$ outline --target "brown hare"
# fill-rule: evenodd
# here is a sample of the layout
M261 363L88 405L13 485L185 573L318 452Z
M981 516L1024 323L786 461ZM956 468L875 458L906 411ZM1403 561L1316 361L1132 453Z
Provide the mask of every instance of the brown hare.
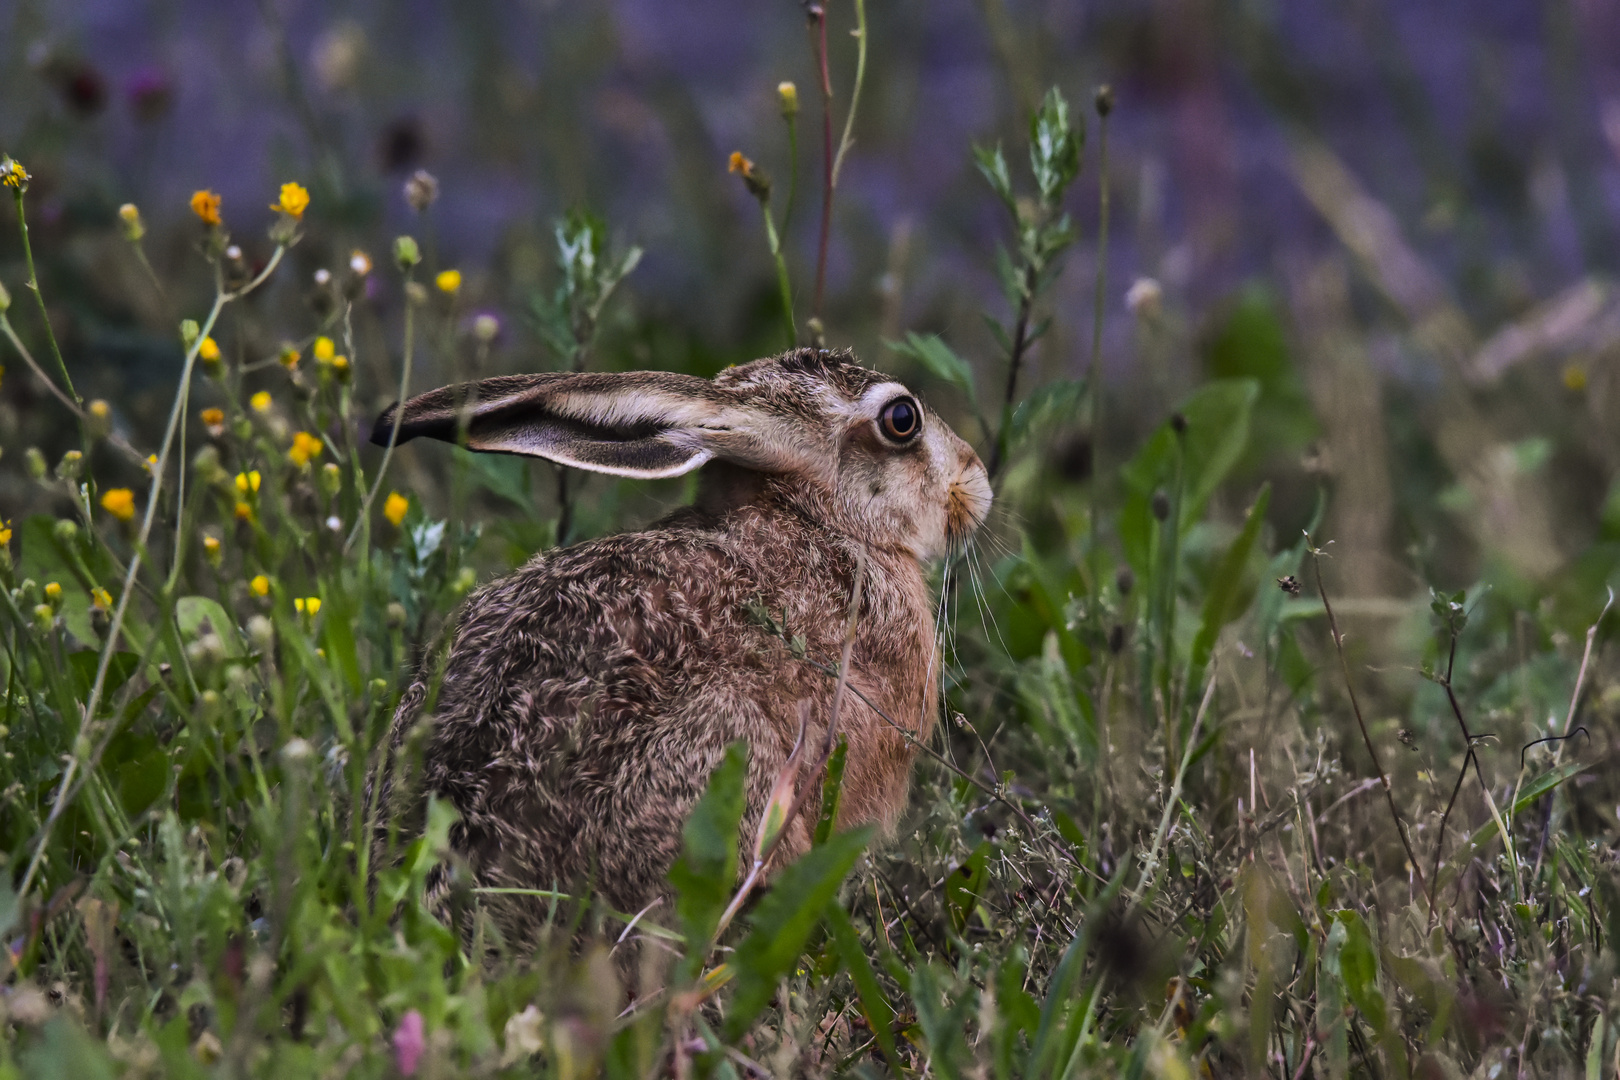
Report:
M453 639L414 791L435 793L460 811L451 841L480 886L544 889L586 882L620 911L636 911L668 890L666 873L679 852L683 825L730 742L749 746L745 844L800 733L801 702L809 705L807 746L826 733L835 680L802 658L758 615L762 608L806 642L808 657L825 665L838 663L858 564L865 567L849 680L837 725L849 744L839 823L894 825L904 806L914 748L872 705L919 739L927 739L936 720L938 664L931 599L921 563L964 541L988 514L992 490L975 452L899 382L858 365L851 354L802 349L722 371L712 379L657 372L513 375L435 390L385 411L371 434L377 444L429 436L488 452L522 454L611 475L660 479L702 468L696 501L648 528L547 552L470 595ZM496 894L488 907L507 936L528 939L546 909L540 902ZM783 837L774 866L808 849L814 802ZM405 696L395 721L395 746L414 723L425 692L420 682Z

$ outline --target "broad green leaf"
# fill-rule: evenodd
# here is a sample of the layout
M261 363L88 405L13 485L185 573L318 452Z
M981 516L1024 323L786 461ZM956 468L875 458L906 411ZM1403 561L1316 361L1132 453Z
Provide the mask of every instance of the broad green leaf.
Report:
M827 763L822 793L821 814L815 830L813 841L814 846L820 846L826 843L833 835L842 793L842 784L846 768L848 744L847 737L841 735L835 748Z
M900 354L918 361L933 375L961 389L976 409L977 401L972 370L968 363L936 335L921 335L908 331L904 342L886 341L887 347Z
M987 865L993 847L987 840L977 846L967 859L947 875L944 885L944 895L954 929L960 934L965 930L968 920L979 907L987 877Z
M1087 387L1084 380L1060 380L1039 388L1017 406L1013 413L1006 439L1008 451L1015 450L1028 437L1052 426L1075 419L1087 395Z
M841 962L855 984L862 1012L895 1077L900 1078L905 1075L896 1049L892 1028L896 1013L883 992L861 941L848 915L836 899L826 907L826 918L832 941Z
M183 596L175 602L175 619L181 633L187 642L194 641L205 633L205 624L219 637L225 654L233 659L244 655L243 643L235 621L216 600L201 596Z
M1243 527L1222 558L1205 598L1200 625L1192 645L1186 682L1186 694L1194 698L1202 693L1203 677L1222 628L1242 614L1242 609L1237 600L1252 550L1259 535L1269 503L1270 487L1269 483L1263 485L1248 513Z
M1378 966L1377 955L1367 928L1359 913L1352 910L1341 910L1334 913L1335 923L1344 928L1344 940L1339 952L1340 973L1347 996L1378 1032L1385 1030L1388 1018L1385 998L1378 984Z
M794 970L809 938L848 873L874 833L869 826L834 835L826 844L812 849L778 875L770 890L759 902L750 920L750 932L737 946L729 962L736 971L736 988L726 1021L727 1040L739 1038L762 1009L769 1003L780 979Z
M452 462L457 475L470 479L477 486L512 503L523 510L532 512L533 504L529 488L529 473L525 459L508 455L474 453L460 446L453 446L451 450Z
M738 833L745 806L746 745L740 741L730 744L720 764L711 775L706 793L697 803L683 830L683 852L670 869L669 878L677 893L675 908L688 947L681 965L682 982L695 977L705 959L709 944L738 879Z
M1167 420L1122 471L1128 494L1120 516L1120 533L1127 560L1140 578L1149 574L1153 520L1150 507L1152 496L1159 489L1169 494L1178 480L1182 487L1180 530L1201 519L1207 501L1238 461L1248 441L1250 416L1260 388L1254 380L1218 380L1201 388L1184 401L1178 411L1187 423L1184 433L1178 437Z

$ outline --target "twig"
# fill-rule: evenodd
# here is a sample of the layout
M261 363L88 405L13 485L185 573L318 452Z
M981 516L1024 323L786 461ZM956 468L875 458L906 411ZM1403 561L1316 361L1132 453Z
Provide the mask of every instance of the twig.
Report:
M1428 899L1431 913L1435 910L1435 899L1429 888L1407 834L1406 827L1393 798L1392 787L1377 755L1356 696L1341 635L1324 585L1320 567L1322 551L1317 549L1307 533L1306 542L1313 557L1313 566L1319 592L1329 624L1331 634L1340 663L1345 685L1362 738L1380 782L1400 839L1420 889Z
M29 236L29 231L24 210L24 188L20 186L13 192L28 278L25 285L34 295L44 327L46 338L59 369L68 393L77 402L82 403L82 399L75 389L54 333L38 281Z
M44 371L20 339L5 313L0 311L0 329L36 377L42 381L51 393L83 423L88 419L84 409L63 391ZM145 458L123 437L115 433L108 433L107 441L131 458L131 460L143 468L148 464Z
M1214 693L1217 683L1215 668L1213 663L1208 674L1206 688L1170 789L1167 793L1165 807L1148 856L1144 862L1141 877L1131 899L1132 904L1139 902L1156 873L1160 850L1167 836L1169 826L1179 801L1184 778L1197 742L1198 732Z
M812 41L823 107L823 192L812 317L820 323L823 311L826 266L830 235L830 223L835 182L832 124L832 92L828 62L826 11L823 3L811 2L806 9L811 26Z
M836 188L846 155L854 143L852 131L859 104L866 66L868 37L865 9L865 0L855 0L857 28L851 33L857 40L857 52L856 71L851 99L837 153L832 165L832 185Z
M363 531L369 533L370 512L384 479L397 443L398 434L403 421L404 411L412 369L414 348L414 304L409 298L412 273L407 270L402 369L394 420L384 452L372 484L363 501L358 519L344 545L344 554L348 552Z

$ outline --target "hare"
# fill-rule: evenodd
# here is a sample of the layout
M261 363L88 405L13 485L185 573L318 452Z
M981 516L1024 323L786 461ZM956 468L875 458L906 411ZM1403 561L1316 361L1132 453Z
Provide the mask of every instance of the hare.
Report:
M743 838L749 839L801 732L801 712L808 704L807 745L825 737L835 685L826 668L839 663L858 566L865 566L848 679L836 726L849 742L839 825L874 822L892 830L905 803L915 740L927 740L936 718L938 665L931 598L922 563L965 541L988 514L992 494L986 470L973 450L899 382L858 365L848 352L803 349L724 370L712 379L658 372L511 375L436 390L387 409L371 432L374 443L428 436L487 452L521 454L620 477L671 478L702 467L695 503L644 529L547 552L471 594L458 621L428 733L419 785L460 811L450 841L480 886L548 889L584 881L618 910L635 912L668 891L666 873L681 849L683 825L729 743L744 739L749 751ZM530 899L498 894L488 908L508 938L532 936L546 907ZM772 865L784 865L809 847L814 801L783 837ZM413 725L426 690L419 681L403 700L394 723L394 746ZM782 626L808 647L796 655Z

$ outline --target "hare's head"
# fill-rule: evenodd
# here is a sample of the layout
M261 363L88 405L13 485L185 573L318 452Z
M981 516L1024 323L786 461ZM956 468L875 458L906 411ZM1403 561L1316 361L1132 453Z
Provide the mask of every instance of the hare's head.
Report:
M435 390L387 410L373 428L372 441L381 445L425 435L483 451L533 456L597 472L647 479L681 475L710 462L725 463L706 483L704 497L709 503L741 502L763 484L797 512L866 542L907 550L921 559L934 556L965 540L987 515L992 497L986 471L974 451L902 384L856 364L850 354L804 349L725 370L712 380L655 372L512 375Z

